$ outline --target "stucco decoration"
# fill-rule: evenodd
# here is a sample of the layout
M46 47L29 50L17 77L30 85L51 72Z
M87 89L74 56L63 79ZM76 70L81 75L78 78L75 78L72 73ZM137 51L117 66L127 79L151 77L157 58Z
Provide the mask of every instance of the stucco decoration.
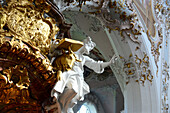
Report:
M123 69L126 74L125 77L126 83L127 85L130 81L132 79L141 84L144 85L146 81L149 81L152 85L153 77L153 76L150 69L149 58L146 54L147 53L144 53L142 58L141 58L137 55L136 54L134 58L131 53L131 55L129 55L129 59L127 60L124 58L120 56L121 59L124 63Z
M131 57L130 55L129 60L125 61L127 60L124 60L124 65L123 69L126 74L126 84L127 84L131 81L129 80L133 78L136 79L137 77L137 75L136 70L137 70L135 66L135 65L132 60L132 55Z
M149 60L149 58L145 52L144 55L142 58L140 58L136 55L135 54L136 58L135 56L135 61L137 65L139 70L141 71L139 72L138 72L140 77L138 81L136 82L141 82L144 86L145 80L148 80L152 85L153 76L151 72Z
M170 23L169 22L170 20L168 19L170 11L170 5L169 7L170 3L168 0L154 0L153 3L154 7L154 11L155 15L156 18L159 23L165 23L166 27L167 32L168 31Z
M66 20L68 23L72 23L73 25L71 29L70 28L71 34L74 38L79 37L79 41L81 38L85 38L86 36L86 34L82 29L80 25L81 24L77 22L80 21L76 18L79 16L80 18L80 16L87 19L88 21L86 25L84 25L84 26L88 25L89 22L88 30L88 31L93 33L95 34L99 32L104 29L103 25L101 24L100 20L95 17L83 12L69 11L64 11L63 13L65 16ZM86 22L80 22L83 24Z
M161 90L162 93L161 98L162 96L161 101L161 105L162 103L161 109L162 113L168 113L169 108L170 106L168 102L168 98L169 100L168 96L169 92L168 93L169 85L169 79L170 81L169 77L170 79L169 72L169 67L167 63L166 62L163 64L162 79L162 92Z
M158 69L158 63L160 54L160 50L163 38L162 30L162 23L166 23L166 35L168 38L169 34L169 21L168 17L169 13L169 2L166 0L152 0L146 1L145 5L148 5L144 8L140 7L140 1L135 1L129 0L125 1L119 0L84 0L79 2L79 1L74 0L70 1L71 0L67 0L63 2L55 1L57 6L58 3L63 4L67 4L67 5L60 7L62 11L67 10L67 11L71 10L78 11L77 9L80 9L80 11L88 13L98 18L103 24L103 25L109 29L109 31L114 30L118 30L123 40L127 37L135 43L138 44L140 49L141 40L140 42L139 37L143 31L144 32L146 33L151 44L151 50L152 54L154 57L155 64L157 68ZM141 27L141 23L139 22L139 15L144 19L142 20L144 20L143 26L146 26L146 28ZM149 10L149 14L148 16L144 15L143 17L141 10L145 11ZM94 31L100 30L97 28L92 27ZM137 10L134 10L135 5L137 8ZM146 23L145 20L146 20L148 21ZM140 13L138 16L138 14L136 13ZM168 41L165 42L168 43Z
M154 0L153 4L154 6L154 11L155 17L156 19L158 24L165 24L164 28L165 26L165 35L167 39L169 36L170 29L169 31L170 26L170 22L169 18L170 12L170 2L167 0ZM166 47L168 44L168 40L166 39ZM158 25L158 29L159 28L162 26Z
M80 11L88 13L98 18L103 24L103 25L109 29L109 31L114 30L118 30L120 33L124 41L125 37L127 37L135 43L140 44L140 41L138 40L139 36L143 30L141 26L138 21L138 19L136 13L131 6L132 5L128 5L132 2L126 2L118 0L111 1L109 0L95 1L97 0L86 0L79 2L75 0L69 1L70 0L66 1L62 2L63 1L58 1L54 0L55 4L60 7L58 8L63 11L77 11L77 8L80 8ZM61 7L60 6L59 4L68 4ZM97 30L96 28L95 30Z
M147 33L148 38L151 44L151 51L154 57L155 63L157 67L158 70L158 65L160 53L160 49L163 47L161 45L163 41L163 35L165 35L166 41L166 46L168 42L167 38L169 37L169 27L170 23L169 20L169 16L168 16L170 13L169 6L169 2L166 0L154 0L151 2L153 9L153 14L155 23L154 24L156 31L156 32L155 36L152 36L148 29L146 33ZM158 71L157 69L157 73L158 75ZM165 26L162 25L164 24Z
M139 42L138 37L140 34L141 36L142 28L138 22L137 16L132 8L128 7L128 6L125 2L117 1L119 0L111 1L105 0L107 1L100 2L100 3L97 8L96 6L95 8L98 9L100 9L95 12L90 12L88 13L93 14L103 22L104 26L108 28L111 33L111 30L118 30L119 32L122 37L124 41L125 37L129 37L134 43L140 44L140 40Z

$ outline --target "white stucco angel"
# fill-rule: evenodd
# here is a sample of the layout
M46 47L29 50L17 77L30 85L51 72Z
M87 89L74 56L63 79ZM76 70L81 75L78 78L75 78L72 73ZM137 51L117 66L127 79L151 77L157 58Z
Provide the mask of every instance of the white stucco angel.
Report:
M83 66L85 65L86 66L93 70L97 73L102 73L104 70L104 68L112 64L117 60L117 56L115 54L109 62L97 61L96 61L89 57L84 55L85 54L89 54L89 53L96 45L91 39L89 36L88 38L84 40L84 45L76 52L75 52L77 59L78 59L82 62L75 62L73 68L72 66L72 70L66 71L62 73L62 79L56 83L54 87L51 92L51 97L55 97L53 99L53 101L56 101L56 104L50 106L46 106L45 108L47 111L52 109L56 106L60 104L62 112L65 113L73 113L73 111L72 109L77 102L77 101L81 101L84 99L84 95L89 93L90 91L89 86L84 80L83 74L84 70Z

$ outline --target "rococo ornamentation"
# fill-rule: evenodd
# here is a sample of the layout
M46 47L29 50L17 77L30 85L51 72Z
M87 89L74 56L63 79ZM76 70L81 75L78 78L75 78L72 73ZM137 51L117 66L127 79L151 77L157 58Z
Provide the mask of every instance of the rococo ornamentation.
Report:
M84 12L83 8L91 15L93 15L100 19L105 26L106 27L108 28L110 32L116 30L118 30L124 41L125 37L127 37L135 43L140 44L140 42L138 39L141 34L144 31L139 23L136 12L135 12L131 6L131 2L129 1L124 2L119 0L113 0L115 1L107 0L96 1L94 0L78 0L80 1L72 0L73 1L67 0L67 1L61 2L61 3L64 7L60 7L60 10L64 11L71 10L70 8L75 8L80 7L80 11ZM59 2L55 0L56 5L59 4L60 2ZM111 15L115 15L116 18L112 18L114 17Z
M161 108L162 113L167 113L169 109L170 105L168 102L168 98L169 100L168 96L169 92L168 94L169 86L169 82L170 78L169 73L169 67L167 63L165 62L163 66L162 77L162 94L161 98L162 96L161 100L162 108L161 106L162 110Z
M43 15L44 12L40 12L31 2L26 1L22 1L22 0L18 2L14 0L15 1L8 2L8 5L6 9L3 8L0 12L1 16L2 14L1 35L3 34L6 36L7 32L9 37L14 37L21 40L37 49L39 48L44 54L48 54L48 50L50 46L50 42L54 37L59 30L59 28L55 25L56 23L54 19L49 17L46 17L46 19ZM6 27L6 29L5 30L2 28Z
M58 80L56 71L53 70L53 67L47 55L50 51L51 41L58 32L59 30L58 26L56 26L56 21L52 18L47 16L51 10L49 4L42 0L38 1L34 1L20 0L11 0L7 2L7 6L2 4L0 11L1 18L0 29L0 82L1 80L0 89L0 112L11 112L13 113L30 111L34 113L41 112L41 104L44 100L44 98L48 98L49 96L48 90L51 90L55 82ZM42 5L46 7L45 9L41 9Z
M126 84L128 84L129 83L131 79L133 79L137 82L142 84L143 85L145 84L146 80L150 82L152 85L153 76L151 71L149 67L149 58L144 52L144 56L141 60L141 58L139 58L136 54L134 58L131 53L131 55L130 55L128 60L124 59L126 58L120 57L121 59L124 63L123 69L126 74Z
M0 81L2 81L2 84L0 84L0 111L3 112L35 112L48 111L53 112L57 111L61 112L61 109L67 111L67 108L72 109L70 105L74 103L73 101L82 100L84 95L88 93L89 91L88 85L82 80L84 70L82 69L84 64L91 66L91 68L97 72L103 72L105 67L109 66L115 61L117 56L113 56L113 58L108 62L98 62L94 60L82 55L85 53L89 53L92 48L93 50L95 43L91 41L91 39L89 36L84 42L84 46L82 42L69 39L69 29L72 25L64 23L63 16L53 4L48 0L47 1L41 0L30 1L30 0L11 0L1 6L2 7L0 11L1 18L0 29ZM74 92L80 89L72 89L69 94L66 86L61 86L60 82L66 78L70 80L76 75L77 83L81 83L88 87L84 90L84 86L79 86L82 92L83 93ZM44 99L53 98L56 96L56 92L54 92L54 96L49 94L53 94L53 86L55 91L65 88L65 90L57 101L62 102L53 108L55 100L53 99L53 102L49 103ZM52 19L54 11L57 17ZM99 66L97 68L91 65L92 63ZM64 97L68 97L69 101L65 101ZM59 83L59 86L54 87L55 83L57 84ZM52 108L48 110L48 106L52 106ZM68 71L68 76L64 77ZM59 110L52 109L57 107ZM82 46L84 49L79 50ZM67 87L70 83L68 80ZM77 54L73 53L77 50ZM66 96L67 92L70 96ZM76 99L72 99L76 95ZM47 7L43 10L42 7ZM64 79L60 79L63 77Z

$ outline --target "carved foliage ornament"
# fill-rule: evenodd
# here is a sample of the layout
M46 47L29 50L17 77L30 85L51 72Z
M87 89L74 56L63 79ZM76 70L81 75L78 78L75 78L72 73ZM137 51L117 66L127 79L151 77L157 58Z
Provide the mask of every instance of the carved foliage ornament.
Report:
M30 44L35 47L40 49L45 55L46 53L47 55L50 44L51 39L54 37L59 30L59 29L56 25L56 24L55 20L49 17L44 18L44 12L41 12L41 10L37 8L30 2L21 0L17 1L18 0L13 0L9 2L7 8L2 8L1 12L0 10L0 15L2 16L1 21L1 27L0 31L2 36L2 34L5 36L16 36L14 37ZM5 26L6 30L3 29Z
M53 76L53 74L48 72L52 72L52 67L49 60L43 55L39 53L34 53L27 45L20 41L15 40L14 38L10 41L5 38L0 37L0 55L2 59L7 59L13 61L11 62L16 62L16 64L21 64L28 67L29 68L38 68L35 70L31 72L35 74L37 73L41 73L44 77L46 79ZM3 67L5 67L9 65L7 65L3 65ZM31 66L28 66L29 64Z
M49 82L52 86L56 81L56 76L54 71L53 73L52 67L50 64L49 60L41 54L39 53L33 53L33 52L28 46L23 43L16 40L12 40L10 41L6 39L1 37L0 40L0 57L1 55L0 62L0 68L1 66L0 75L0 82L1 80L0 88L1 92L0 97L0 106L5 106L1 108L0 107L0 111L5 112L6 112L6 110L18 108L18 103L21 107L17 110L24 110L24 106L28 106L33 108L29 110L41 110L40 104L37 102L37 98L39 101L43 101L44 96L49 94L46 91L51 88L50 87ZM15 103L15 106L9 108L10 105ZM30 96L32 97L34 98L30 98Z
M54 71L49 59L45 56L48 54L50 47L50 43L53 38L57 33L59 29L56 25L55 20L49 17L44 18L44 14L50 10L48 5L45 1L41 0L35 1L33 6L32 1L22 0L9 0L6 6L1 7L0 12L1 21L0 22L0 84L0 112L10 112L14 113L30 111L33 112L41 112L41 102L44 101L44 98L48 98L49 96L48 90L51 90L52 86L56 83L57 79L56 76L56 72ZM46 8L42 9L42 6L47 6Z
M146 80L147 80L151 83L152 83L153 77L153 76L149 67L149 58L144 52L144 56L141 60L141 58L139 58L136 54L134 58L131 53L130 57L129 55L129 60L127 60L120 56L121 60L124 62L124 66L123 69L126 74L126 84L128 84L129 83L131 79L133 79L137 82L142 84L143 86Z
M32 1L22 0L9 0L6 7L4 4L0 11L0 15L1 19L0 28L0 82L3 84L0 84L0 112L10 112L14 113L23 112L41 112L42 108L42 104L45 100L50 97L50 92L55 83L59 80L58 73L62 73L60 72L71 68L75 61L77 61L73 51L76 51L83 45L82 42L76 41L71 39L67 40L60 40L59 38L59 43L53 45L51 41L57 41L54 36L58 33L59 29L56 25L63 29L67 29L63 32L69 32L68 29L72 26L65 26L64 20L61 20L62 16L49 0L36 0ZM54 54L56 61L52 64L51 64L49 52L55 52L56 48L63 51L60 59L58 53ZM57 22L52 18L50 17L52 12L56 12L53 14L58 14L56 18ZM48 3L50 3L52 10L50 10ZM57 68L57 63L62 63ZM52 47L55 51L50 51ZM56 59L59 58L59 60Z
M169 18L168 20L170 9L168 0L155 0L153 1L155 14L156 14L156 18L160 21L157 23L155 23L156 33L155 37L152 36L148 28L146 31L144 31L140 24L140 22L138 19L136 12L133 7L133 1L131 0L121 1L123 0L112 0L114 1L108 0L77 0L79 1L73 0L67 0L64 2L68 3L68 7L67 5L64 10L69 9L69 5L72 8L74 3L76 7L77 3L81 3L81 8L83 5L85 6L94 12L89 12L89 14L93 14L101 20L104 24L110 31L110 32L113 30L118 30L123 38L124 39L128 36L130 40L131 40L135 43L139 44L139 46L141 42L138 39L142 32L146 32L146 33L151 44L151 50L154 57L155 63L158 69L158 64L157 66L157 64L159 60L160 52L159 53L163 39L162 28L161 23L164 23L166 28L165 32L166 37L170 36L169 35ZM168 43L167 39L166 41L166 45ZM86 1L88 1L87 5L86 2ZM157 74L158 72L158 70L157 69ZM163 21L164 19L165 21L165 22Z
M138 81L136 82L142 82L143 86L145 82L145 80L148 80L152 85L153 76L149 67L150 67L149 62L149 58L146 53L144 53L144 57L141 59L136 55L135 54L136 58L135 56L135 61L137 65L140 70L140 74L139 72L140 76L140 77Z
M148 29L147 32L146 31L149 40L151 44L151 50L154 57L155 63L158 69L158 64L157 64L159 60L160 52L160 48L162 47L161 45L163 41L163 34L165 35L166 45L167 46L169 34L169 28L170 24L169 19L170 10L168 1L166 0L154 0L153 2L154 12L157 21L156 21L155 25L157 32L157 34L154 38L150 33ZM165 26L165 30L163 30L162 25L163 23ZM158 75L158 71L157 69L157 73ZM162 32L165 31L164 33Z
M162 103L162 110L161 108L162 112L163 113L167 113L169 109L170 105L168 102L168 97L169 83L169 79L170 81L169 77L170 79L169 72L169 67L167 63L166 62L163 64L162 79L162 97L161 95L162 98L161 103L162 101L161 105Z
M131 6L130 2L126 2L118 0L110 1L112 0L100 0L102 1L96 0L78 0L79 1L73 0L66 0L67 5L69 5L64 7L66 8L62 8L66 10L74 6L80 6L77 4L81 4L80 11L84 11L81 8L83 4L85 6L92 11L94 12L89 12L87 13L92 14L99 18L105 25L109 30L110 32L113 30L118 30L123 38L124 40L127 35L129 38L129 39L138 44L140 44L139 39L138 41L138 36L141 35L142 30L143 32L142 28L139 23L137 16L135 12ZM87 5L86 3L88 1Z
M128 35L129 39L138 44L140 44L140 42L138 40L138 36L141 35L142 29L138 22L137 16L132 8L128 6L126 2L122 2L118 0L112 1L105 0L107 1L98 2L98 7L93 7L98 10L95 12L88 12L91 14L95 14L105 25L109 30L111 33L111 30L118 30L123 39L125 39L126 35L127 37ZM118 18L113 18L116 17Z
M132 60L133 60L132 57L132 55L130 55L129 58L129 60L127 60L121 56L120 55L120 59L124 62L123 67L123 71L125 72L126 76L125 75L126 84L128 84L129 83L131 79L135 79L136 80L137 79L137 75L136 71L137 69L135 65Z

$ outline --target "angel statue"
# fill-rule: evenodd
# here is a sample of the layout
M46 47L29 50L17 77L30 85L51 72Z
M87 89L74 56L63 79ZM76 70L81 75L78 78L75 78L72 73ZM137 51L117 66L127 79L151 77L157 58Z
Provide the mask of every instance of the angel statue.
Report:
M52 102L54 104L45 106L44 109L47 111L51 111L49 110L53 109L57 110L53 112L60 113L74 113L72 108L73 108L75 104L77 104L78 101L83 101L84 99L84 95L88 94L90 91L89 86L84 80L83 74L84 70L83 65L84 67L84 65L93 70L97 73L102 73L104 70L104 68L112 64L117 60L117 56L115 55L112 57L110 61L106 62L100 61L96 61L89 57L84 55L85 54L89 54L90 52L96 45L91 39L90 37L86 37L88 38L83 41L84 44L78 51L74 52L77 59L81 61L75 61L73 66L71 70L65 71L62 73L61 78L54 86L51 92Z

